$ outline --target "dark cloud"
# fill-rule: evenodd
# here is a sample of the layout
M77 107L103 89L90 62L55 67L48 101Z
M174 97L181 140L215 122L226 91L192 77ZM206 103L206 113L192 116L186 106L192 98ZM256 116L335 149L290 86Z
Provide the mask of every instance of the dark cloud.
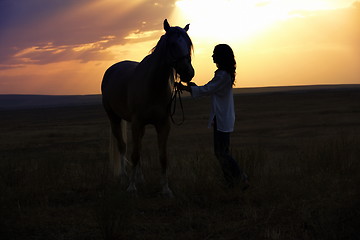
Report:
M162 21L169 16L173 10L175 0L129 1L125 0L111 1L85 0L53 0L49 1L41 0L0 0L0 25L1 29L0 64L7 66L20 63L25 59L39 64L63 60L79 59L86 61L97 59L110 59L112 54L105 50L111 46L125 43L130 40L124 37L134 31L147 31L160 30L162 26ZM33 51L16 58L15 55L29 48L34 48ZM84 46L82 51L74 51L74 48ZM124 11L129 4L134 5L131 9ZM110 36L114 36L106 41L102 40Z
M87 1L55 0L50 1L36 0L2 0L0 3L1 8L0 23L1 29L12 28L23 28L29 26L33 26L50 17L54 15L58 12L62 12L66 10L75 6L75 3L79 4Z

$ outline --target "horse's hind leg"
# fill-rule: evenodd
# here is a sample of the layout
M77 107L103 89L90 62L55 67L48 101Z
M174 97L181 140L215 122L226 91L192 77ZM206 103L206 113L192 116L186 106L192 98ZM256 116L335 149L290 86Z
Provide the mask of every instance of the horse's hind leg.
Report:
M141 147L141 142L144 135L145 130L145 126L142 124L138 122L133 120L132 123L132 133L133 149L131 157L132 163L132 171L130 179L130 183L128 188L127 191L130 192L135 192L137 191L135 183L136 179L136 176L140 173L137 171L141 171L139 166Z
M167 121L166 122L162 124L157 124L156 127L155 125L158 137L159 156L162 169L162 192L163 196L168 197L173 197L173 194L171 190L168 185L167 168L167 143L168 137L170 130L170 123L171 122Z
M115 177L119 177L120 175L121 182L123 182L127 180L126 166L127 159L126 158L126 148L127 150L126 143L127 139L126 124L127 126L126 121L122 120L119 121L111 121L111 127L113 138L113 139L117 141L111 141L110 146L110 154L112 154L113 155L109 158L111 159L110 166L112 169ZM121 154L116 154L119 153Z

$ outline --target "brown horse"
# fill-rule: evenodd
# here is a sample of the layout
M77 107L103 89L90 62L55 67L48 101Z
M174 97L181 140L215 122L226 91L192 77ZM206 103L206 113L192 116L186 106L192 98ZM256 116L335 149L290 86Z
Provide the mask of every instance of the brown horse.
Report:
M185 28L175 27L171 27L166 19L164 25L165 34L160 39L149 55L144 58L141 62L127 61L123 61L115 64L108 68L104 75L101 88L102 92L103 104L111 124L111 130L113 137L111 141L116 147L116 152L110 152L110 160L110 166L113 170L116 177L126 177L125 163L126 161L126 122L131 122L132 138L133 146L131 158L132 162L132 173L130 177L130 184L127 190L132 192L136 192L135 179L139 164L141 148L141 142L145 131L145 127L148 123L154 125L157 132L157 137L160 161L162 169L162 193L167 196L172 196L172 192L168 186L167 171L167 142L170 129L170 111L172 90L174 86L174 80L179 75L182 82L190 82L194 75L194 70L191 64L192 43L187 33L189 27L189 23Z

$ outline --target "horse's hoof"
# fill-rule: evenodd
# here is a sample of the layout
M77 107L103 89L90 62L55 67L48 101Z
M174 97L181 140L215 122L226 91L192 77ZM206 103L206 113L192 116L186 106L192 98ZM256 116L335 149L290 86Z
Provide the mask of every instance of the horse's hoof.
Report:
M134 183L131 183L127 189L127 192L131 194L136 196L137 194L137 189Z
M164 189L163 188L161 195L165 198L174 198L174 195L172 191L168 188Z

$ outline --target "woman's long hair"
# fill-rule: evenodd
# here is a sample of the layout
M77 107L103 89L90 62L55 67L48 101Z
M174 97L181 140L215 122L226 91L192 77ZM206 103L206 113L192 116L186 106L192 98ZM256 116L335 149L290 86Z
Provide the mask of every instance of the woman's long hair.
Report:
M217 65L220 70L224 70L229 73L232 79L232 80L233 86L235 82L236 68L236 62L233 51L229 45L225 44L220 44L215 46L214 51L214 61Z

